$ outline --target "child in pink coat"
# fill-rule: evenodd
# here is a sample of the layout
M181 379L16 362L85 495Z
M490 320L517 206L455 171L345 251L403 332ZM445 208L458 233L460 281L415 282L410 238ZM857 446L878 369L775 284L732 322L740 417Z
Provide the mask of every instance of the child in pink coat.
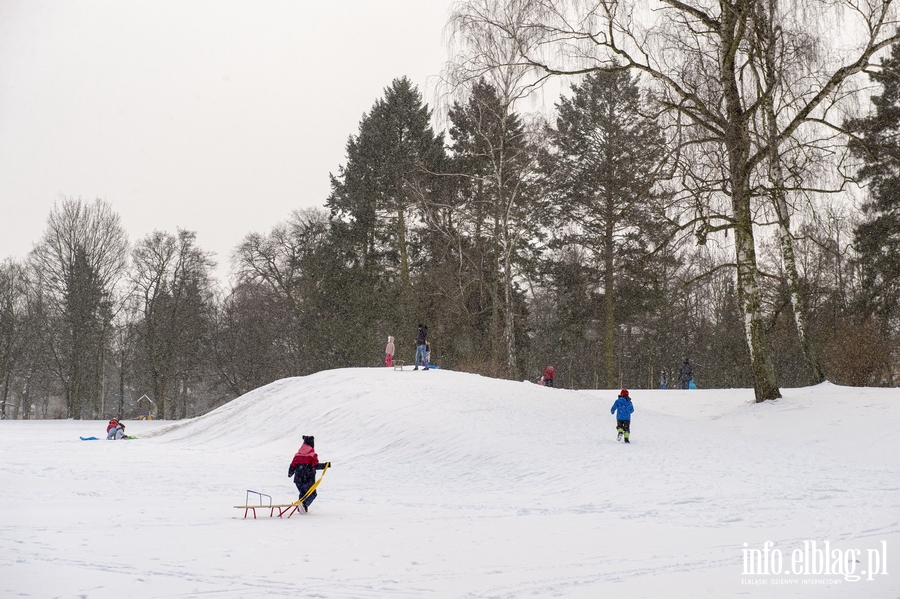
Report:
M393 356L395 352L394 337L389 335L385 351L385 362L387 367L391 367L392 365Z

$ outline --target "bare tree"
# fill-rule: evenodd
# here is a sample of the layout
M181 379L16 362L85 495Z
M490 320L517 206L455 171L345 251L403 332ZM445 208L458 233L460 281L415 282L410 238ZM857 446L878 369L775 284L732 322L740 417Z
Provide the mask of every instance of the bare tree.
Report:
M318 208L294 212L287 221L276 225L268 234L248 234L235 251L232 260L238 279L238 285L228 305L224 306L226 315L235 308L242 307L242 321L260 319L260 311L266 311L265 319L277 324L274 337L267 344L276 348L278 364L268 370L284 376L304 374L316 363L316 358L324 353L313 333L320 319L319 299L321 295L323 259L322 253L328 238L330 227L327 214ZM232 314L233 319L240 314Z
M518 377L516 334L515 286L522 262L521 253L529 238L534 238L534 226L540 218L534 195L534 180L538 169L536 136L540 126L530 127L521 114L520 107L535 87L534 69L526 64L517 64L518 44L525 43L524 36L514 40L496 35L491 23L460 11L451 22L453 35L451 39L460 59L448 64L446 80L457 98L464 98L451 108L453 151L458 158L462 156L471 168L460 174L471 180L476 191L461 220L478 215L484 221L474 222L477 233L490 239L494 264L490 278L494 282L490 292L492 299L492 339L502 340L502 347L494 347L491 353L496 361L504 353L507 376Z
M483 80L472 82L468 101L455 103L450 111L452 148L459 175L468 181L461 188L464 196L456 221L469 237L472 244L480 250L480 270L484 271L483 280L489 282L491 357L498 363L504 363L507 375L515 378L519 373L515 338L516 324L516 278L521 272L524 251L539 222L534 190L538 156L531 132L522 119L513 109L514 99L503 96L498 88Z
M726 196L730 208L722 225L733 230L738 302L744 321L758 401L780 397L760 306L760 279L754 228L756 185L770 176L766 169L775 152L807 127L830 126L833 105L847 89L852 77L865 69L878 67L872 60L880 50L898 39L892 0L859 4L852 1L801 3L742 0L699 1L663 0L663 8L654 12L636 2L568 0L473 0L457 4L455 24L474 20L504 47L517 47L517 56L500 64L486 52L468 63L486 69L530 66L545 76L570 75L627 68L640 72L655 88L657 102L689 130L682 138L688 148L712 159L701 166L711 172L720 171L720 186L709 194ZM842 18L847 37L840 52L824 53L822 60L810 61L791 36L755 36L761 13L771 23L788 21L797 26ZM766 102L774 97L776 119L771 119L765 136L754 135L766 115ZM781 54L781 62L763 77L753 77L754 71L766 68L761 54Z
M7 418L7 405L15 372L19 366L25 343L25 318L24 314L26 307L25 270L23 266L11 260L4 260L0 265L0 419Z
M122 274L127 260L128 240L118 216L112 209L110 204L102 200L86 203L81 200L67 199L55 205L47 221L47 228L42 239L33 250L30 263L45 300L49 320L45 329L45 338L53 357L54 368L64 388L68 416L78 418L98 413L102 388L102 366L112 318L115 286Z
M176 397L186 386L185 375L201 363L200 348L205 331L211 283L210 272L214 265L210 255L197 246L194 232L179 229L177 235L155 231L137 243L133 253L133 265L131 277L134 288L133 293L140 316L137 326L139 352L138 359L148 371L152 393L161 417L185 417L186 405L168 401L170 395Z

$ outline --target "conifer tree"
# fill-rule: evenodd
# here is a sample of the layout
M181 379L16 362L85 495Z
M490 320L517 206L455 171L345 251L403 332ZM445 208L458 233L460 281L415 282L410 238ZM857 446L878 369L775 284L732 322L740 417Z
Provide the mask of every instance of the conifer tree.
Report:
M361 120L358 134L350 137L346 147L347 159L337 176L332 176L332 192L326 203L331 212L334 240L348 271L343 275L354 284L356 297L366 309L353 317L366 324L356 330L357 344L361 338L366 344L422 317L423 297L413 292L413 270L420 262L421 207L439 183L437 174L445 157L442 136L434 133L430 125L431 111L422 101L421 94L406 77L394 80L383 96Z
M430 125L431 112L418 91L406 77L396 79L360 123L359 135L349 137L347 145L347 162L332 179L332 193L327 202L332 214L345 225L345 231L359 253L360 264L369 272L378 272L408 287L410 270L409 241L412 212L418 201L430 192L435 173L444 155L442 136L435 134Z
M602 300L602 323L603 384L608 388L616 385L615 327L640 309L641 302L653 287L650 282L649 254L667 228L657 189L664 155L664 141L658 123L644 115L640 89L636 78L626 71L594 72L573 86L571 97L561 97L556 126L549 131L551 148L545 163L550 193L555 197L554 212L562 224L557 239L563 247L573 245L584 249L585 257L595 273L594 286ZM561 279L556 285L566 285Z
M875 110L870 116L848 121L845 126L856 134L850 144L851 151L863 164L857 174L858 180L869 187L869 199L863 206L866 219L855 229L854 238L861 268L864 311L868 314L875 314L885 318L900 317L900 139L900 44L894 44L889 57L882 60L881 69L870 73L870 78L882 87L882 93L871 97Z

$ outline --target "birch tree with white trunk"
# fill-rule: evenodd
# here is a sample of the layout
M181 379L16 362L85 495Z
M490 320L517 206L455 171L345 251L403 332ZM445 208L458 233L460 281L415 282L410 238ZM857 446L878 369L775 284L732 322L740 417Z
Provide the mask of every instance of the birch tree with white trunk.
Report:
M727 225L733 232L738 299L750 352L757 402L781 396L762 315L755 223L762 189L769 180L771 159L779 149L812 127L830 126L834 102L850 90L856 75L877 65L878 52L898 39L894 0L883 0L860 4L851 1L773 2L766 0L664 0L660 2L599 0L473 0L456 4L454 11L482 24L497 44L518 49L515 57L487 65L483 55L470 62L490 68L531 67L540 77L567 76L625 68L637 71L654 90L656 102L688 131L681 134L687 152L696 149L696 155L723 158L706 165L687 164L687 168L712 167L721 171L721 186L710 195L727 198ZM834 24L829 40L840 39L840 48L823 48L815 57L794 46L796 35L777 36L764 41L774 46L762 49L756 30L761 14L773 22L787 22L810 30L817 24ZM771 77L759 78L764 50L779 55L780 59ZM761 126L771 100L775 117L768 130Z

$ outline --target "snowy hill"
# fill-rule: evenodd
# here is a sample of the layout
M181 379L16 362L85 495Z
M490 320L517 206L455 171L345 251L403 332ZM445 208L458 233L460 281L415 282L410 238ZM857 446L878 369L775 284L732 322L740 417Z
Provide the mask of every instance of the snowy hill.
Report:
M0 574L0 596L129 597L604 597L900 597L900 575L894 555L900 555L900 389L847 389L828 384L784 391L785 399L755 405L751 390L635 391L631 446L615 441L614 391L569 391L440 370L343 369L278 381L247 394L202 417L187 421L128 423L128 432L141 438L132 442L80 442L77 436L102 436L104 422L0 421ZM232 506L243 503L247 488L271 494L279 502L297 498L286 468L304 433L316 435L319 458L333 462L309 515L283 520L246 520ZM827 543L837 563L818 572L807 556ZM765 560L774 569L776 549L783 559L777 575L746 559L760 556L770 540ZM853 579L869 567L878 574ZM887 564L869 562L886 552Z

